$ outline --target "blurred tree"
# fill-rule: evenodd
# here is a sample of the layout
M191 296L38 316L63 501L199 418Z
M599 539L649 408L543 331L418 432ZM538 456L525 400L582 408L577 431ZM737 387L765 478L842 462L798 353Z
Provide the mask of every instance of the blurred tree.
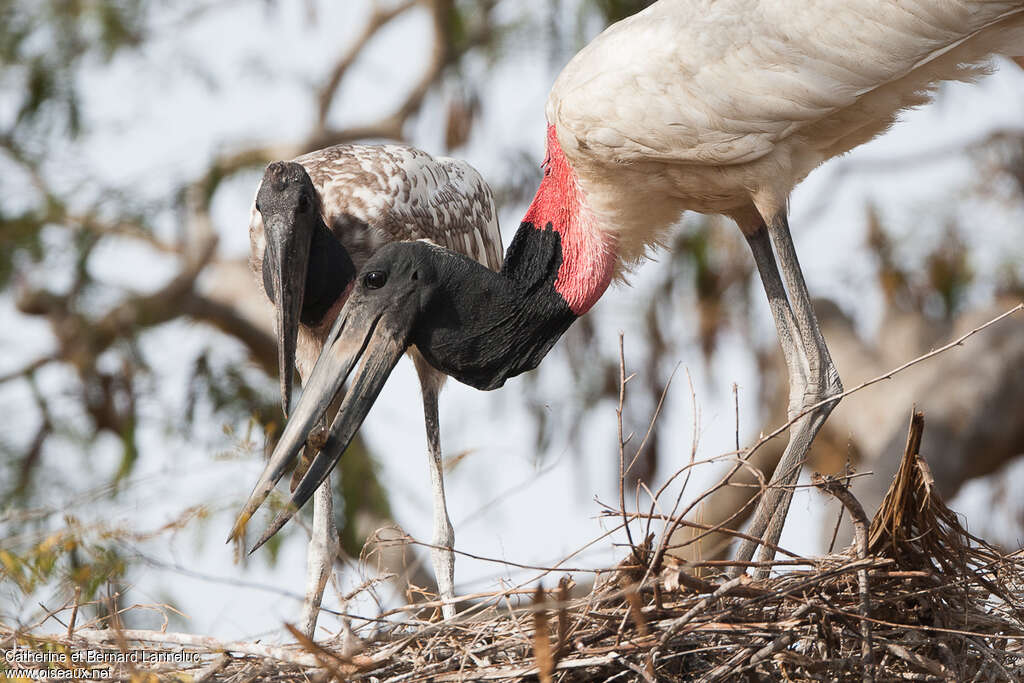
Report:
M108 183L85 167L69 174L58 151L75 146L93 133L83 91L87 76L205 19L219 4L195 0L176 4L173 12L157 0L7 0L0 3L0 290L19 312L48 324L52 344L19 366L0 370L0 390L19 390L35 404L36 422L0 436L0 568L24 596L55 582L78 585L87 597L99 597L107 581L122 582L132 570L132 557L119 542L131 533L90 530L47 505L45 490L57 486L114 499L139 463L139 423L155 419L141 408L154 395L155 359L144 350L146 335L184 320L206 324L220 336L191 358L184 403L163 424L186 435L198 423L216 421L238 431L229 437L247 457L265 451L282 420L275 391L276 351L268 314L244 261L220 253L214 205L232 183L269 162L333 144L366 139L407 140L423 109L438 107L437 138L456 151L469 141L486 102L483 80L513 41L546 41L554 71L599 28L647 7L652 0L544 0L537 12L494 0L401 0L368 3L367 17L295 108L312 113L305 129L271 132L251 143L230 138L174 190L156 199L138 197L127 184ZM627 431L643 432L684 346L698 344L709 367L724 334L753 340L751 311L763 308L760 287L751 284L751 260L735 229L713 218L690 221L635 286L644 292L640 331L627 337L629 370L637 370L624 417ZM555 433L578 445L586 419L598 405L613 405L618 399L618 356L594 314L580 319L542 367L524 383L533 396L537 451L543 453ZM1021 292L1021 261L1010 256L998 272L978 272L971 259L965 227L953 220L940 249L928 251L922 268L907 268L878 220L873 217L870 246L878 258L881 288L890 306L949 321L961 314L983 276L995 290ZM386 28L415 13L426 16L424 40L431 46L410 87L389 110L369 121L339 127L340 92L368 66L360 59ZM372 530L390 523L389 503L366 445L355 441L343 460L337 507L345 551L355 556ZM1009 132L974 150L981 173L976 191L1019 205L1024 187L1024 137ZM173 261L176 272L154 291L134 291L98 276L96 264L128 243ZM499 204L519 204L531 197L539 178L538 160L522 150L507 148L504 173L491 180ZM655 431L630 474L630 484L654 482L674 454ZM539 396L543 376L569 376L568 410L555 425ZM110 472L89 466L97 443L112 436L120 445L120 461ZM702 514L729 517L743 508L749 489L723 488L739 495L714 510L710 500ZM767 372L762 388L769 425L784 406ZM239 344L262 372L253 372L221 349L225 338ZM260 7L272 18L281 10L276 0L239 0L233 8ZM773 341L758 353L766 373L779 354ZM844 453L852 448L842 430L835 439L819 438L818 447L833 442ZM680 332L681 308L696 320L691 331ZM317 3L310 1L307 22L317 23ZM381 563L400 567L401 549ZM771 471L770 449L763 449L763 469ZM411 580L426 585L430 578L419 572ZM173 231L157 229L161 220L175 224ZM213 79L198 65L195 79ZM613 443L606 456L618 457Z
M473 84L460 73L464 57L474 51L495 52L503 29L495 23L493 0L407 0L371 4L366 22L347 45L342 45L325 78L308 92L315 115L307 131L294 140L266 139L248 146L233 142L163 201L139 200L128 187L109 184L85 170L84 181L70 182L51 159L52 153L90 136L82 89L89 71L106 67L122 53L141 53L148 45L217 11L214 5L198 1L181 5L171 15L153 0L17 0L0 4L0 92L6 105L0 112L0 161L5 189L0 198L0 287L21 313L48 322L54 349L0 375L0 386L27 384L40 420L25 446L12 439L0 443L0 487L4 499L2 570L26 595L48 581L77 584L91 600L106 580L117 581L131 570L117 543L125 537L103 531L99 545L86 552L90 529L59 524L52 509L28 513L46 488L56 485L84 490L79 475L103 434L121 441L121 459L102 495L115 498L137 463L140 406L152 392L153 363L160 362L141 351L140 341L151 331L180 319L198 321L241 343L265 374L276 375L276 347L268 313L244 261L220 255L212 206L231 179L273 161L338 143L367 139L405 140L407 130L432 92L447 92L449 147L464 143L476 112ZM414 11L427 15L429 58L400 103L378 119L348 128L333 124L338 94L369 44L390 24ZM268 440L256 453L270 447L283 416L266 379L224 357L215 339L194 359L181 414L165 423L185 435L200 421L221 420L225 425L258 424ZM384 487L378 482L373 458L361 441L355 441L344 459L336 509L345 551L358 556L368 533L392 523ZM103 249L128 241L178 261L178 272L154 292L135 292L97 277L93 265ZM39 374L56 365L70 369L58 386L38 382ZM154 226L167 215L180 226L171 240ZM273 15L278 3L249 0L242 4L263 5ZM411 580L428 584L428 574L414 569ZM316 22L316 5L309 4L309 22Z

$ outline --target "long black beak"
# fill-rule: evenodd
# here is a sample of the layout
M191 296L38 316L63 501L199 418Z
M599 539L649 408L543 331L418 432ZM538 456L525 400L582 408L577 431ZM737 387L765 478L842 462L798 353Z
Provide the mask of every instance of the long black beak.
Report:
M298 332L306 283L312 234L311 230L299 229L295 220L278 215L270 217L265 229L266 245L263 268L264 286L273 298L277 316L280 385L282 405L286 418L289 413L294 372Z
M351 374L350 387L331 426L328 438L291 496L290 502L251 549L255 551L279 530L312 495L338 461L361 425L394 367L408 346L411 324L400 322L401 314L396 315L396 309L382 312L349 300L340 314L301 396L295 411L289 420L268 464L238 517L229 540L240 537L248 521L263 502L297 456L313 427L324 414Z

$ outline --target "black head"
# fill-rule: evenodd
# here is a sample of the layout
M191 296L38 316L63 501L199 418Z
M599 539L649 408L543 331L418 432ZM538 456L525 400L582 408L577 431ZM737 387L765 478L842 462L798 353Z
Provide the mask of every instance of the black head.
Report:
M319 211L319 196L305 168L297 162L276 161L269 164L266 169L257 195L256 206L266 220L269 216L280 215L287 215L295 218Z
M413 324L416 317L423 312L440 285L444 262L454 254L425 242L394 242L382 246L364 263L358 275L350 297L353 305L346 307L346 315L371 316L372 311L387 312L389 316Z
M342 309L269 462L237 520L231 537L238 536L303 446L312 428L326 415L345 382L349 384L326 441L291 496L291 504L280 513L252 550L270 538L311 496L328 475L362 423L399 358L413 343L432 366L472 386L491 390L509 378L534 367L576 317L552 285L560 260L543 250L541 256L553 265L551 270L536 269L540 276L521 280L491 271L465 256L422 242L391 243L379 249L363 266Z

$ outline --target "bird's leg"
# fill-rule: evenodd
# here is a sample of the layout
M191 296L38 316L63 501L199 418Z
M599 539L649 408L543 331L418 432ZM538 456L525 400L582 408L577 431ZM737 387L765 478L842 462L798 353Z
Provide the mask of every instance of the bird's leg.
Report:
M785 213L780 213L772 222L768 229L777 252L782 274L787 287L791 294L793 311L802 342L808 369L808 382L801 411L827 398L840 395L843 389L837 370L832 360L817 320L796 252ZM822 407L825 418L837 404L837 400Z
M807 382L807 369L803 359L802 339L781 277L776 262L767 228L759 219L753 231L744 230L758 269L761 280L767 296L788 371L790 388L789 411L791 415L798 405L798 398ZM783 469L781 461L768 487L763 493L747 533L752 538L760 538L767 528L771 512L782 502L775 487L780 484L787 485L790 481L779 481ZM759 544L752 540L742 540L735 556L741 562L750 562ZM736 574L743 573L746 568L736 565L731 572ZM787 455L792 449L793 443L792 438L786 450ZM788 460L784 454L782 460Z
M340 544L334 520L333 507L333 496L330 477L327 477L314 494L313 525L311 537L307 551L307 575L306 592L298 626L304 634L313 640L324 591L340 548ZM316 438L321 435L327 436L327 424L320 424L308 440L306 449L318 449L322 444L323 438Z
M776 469L776 476L785 485L774 492L774 506L765 509L769 514L768 527L762 538L768 543L761 547L757 557L762 561L771 561L775 554L773 547L778 543L803 462L814 438L838 402L838 398L815 408L810 408L829 398L841 396L843 389L837 370L831 358L819 326L792 239L786 214L780 211L767 227L779 259L782 274L789 292L796 323L802 343L803 361L807 370L801 397L790 396L790 420L810 409L807 414L797 420L790 432L790 441ZM768 569L761 569L758 573L766 575ZM792 405L798 401L798 405L795 411Z
M789 442L776 468L768 488L760 499L748 532L750 536L761 538L763 545L753 541L742 541L735 559L745 562L752 558L757 546L762 545L757 559L767 562L772 559L785 522L792 496L793 489L812 441L837 401L814 408L801 417L796 417L823 400L842 393L842 387L817 323L792 241L785 215L780 213L769 227L762 225L747 236L770 302L787 364L790 382L789 417L796 420L790 428ZM792 295L792 306L787 296L772 254L769 234L777 249L785 281ZM768 570L764 568L755 573L760 576L766 575Z
M799 386L801 390L806 382L808 369L804 360L803 341L775 260L767 228L761 221L753 233L745 234L753 254L768 300L787 368L791 386L789 412L794 413L799 403L799 393L792 390L795 386Z
M428 460L433 498L433 531L431 557L442 605L442 616L446 619L455 616L454 569L455 557L452 549L454 545L454 530L448 515L445 497L443 475L443 462L439 434L438 401L439 386L436 378L429 376L430 371L417 362L416 366L419 373L423 400L425 425L428 445Z

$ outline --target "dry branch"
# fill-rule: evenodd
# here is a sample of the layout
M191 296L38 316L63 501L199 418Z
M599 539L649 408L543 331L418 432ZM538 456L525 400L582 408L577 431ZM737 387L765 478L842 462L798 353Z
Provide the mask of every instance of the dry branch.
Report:
M1024 673L1024 623L1017 605L1024 582L1024 556L1004 556L968 534L930 488L926 465L914 449L914 431L888 501L871 524L873 544L868 544L867 522L852 495L836 481L820 484L841 499L864 530L857 547L842 553L813 559L813 566L799 569L780 563L775 576L759 581L745 575L725 581L696 578L670 569L644 583L634 579L644 573L630 561L607 571L584 598L569 599L566 587L559 588L557 604L518 589L491 595L453 620L434 622L373 620L374 633L363 632L362 651L351 654L341 640L303 641L297 646L231 642L184 634L126 630L77 630L74 637L31 635L0 627L0 647L40 647L47 642L71 646L120 647L185 648L203 655L191 668L200 680L276 681L318 677L387 683L420 681L619 680L726 680L742 674L756 680L799 681L821 680L862 681L876 673L883 679L1010 680ZM870 580L871 602L865 609L866 580ZM116 668L115 675L128 678L134 672ZM558 609L556 634L549 614Z
M857 500L846 485L835 479L820 476L816 472L811 481L818 487L837 498L851 515L855 530L855 546L858 559L862 560L867 559L868 549L868 527L869 523L862 505ZM873 651L871 641L871 609L868 571L865 567L857 572L860 603L862 650L861 648L862 662L865 666L864 675L864 683L869 683L875 681Z
M304 667L319 667L319 662L316 657L297 648L236 641L221 641L212 637L180 633L168 633L144 630L126 630L105 629L101 630L81 629L76 632L71 644L77 639L92 645L117 644L121 642L148 643L179 646L199 651L212 652L225 652L264 658Z

